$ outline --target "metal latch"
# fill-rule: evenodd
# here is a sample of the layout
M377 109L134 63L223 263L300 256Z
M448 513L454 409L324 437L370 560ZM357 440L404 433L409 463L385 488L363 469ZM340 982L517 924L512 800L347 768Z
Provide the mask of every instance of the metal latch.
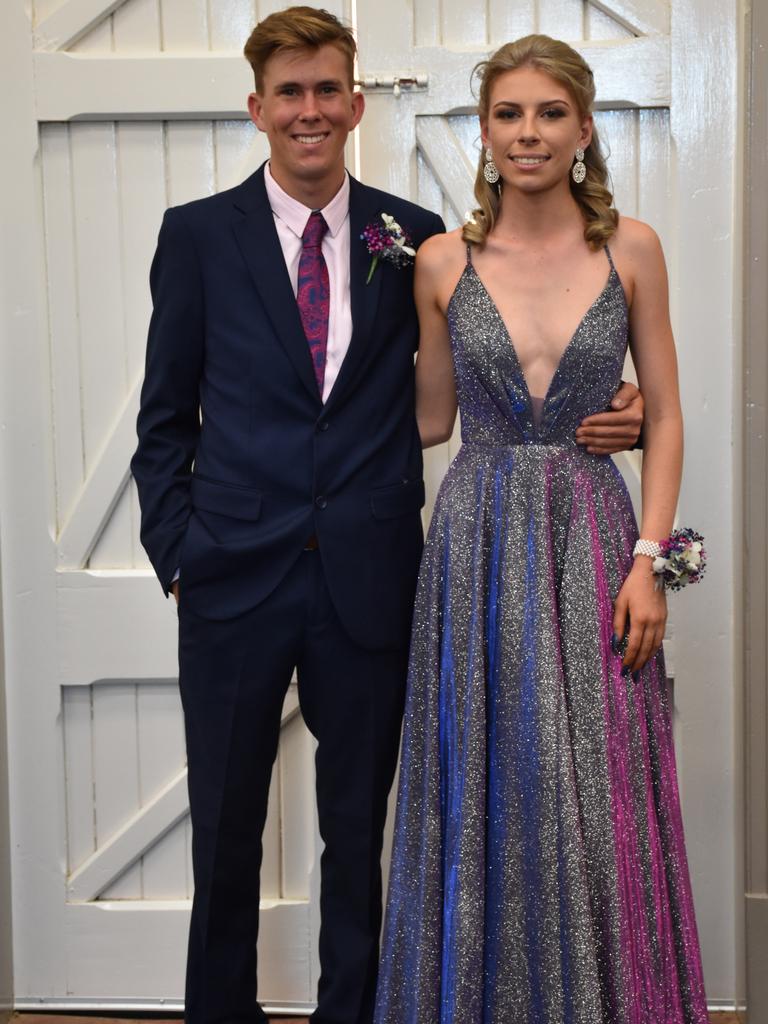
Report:
M416 73L408 72L401 75L367 75L358 80L360 87L365 90L376 91L392 91L394 96L398 99L403 90L411 92L428 90L429 77L427 73Z

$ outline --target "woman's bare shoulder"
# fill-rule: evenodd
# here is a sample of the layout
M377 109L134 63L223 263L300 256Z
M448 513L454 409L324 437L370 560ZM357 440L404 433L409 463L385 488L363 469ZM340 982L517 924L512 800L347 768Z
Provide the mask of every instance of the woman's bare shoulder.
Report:
M430 296L432 301L445 313L455 288L463 273L467 262L466 247L460 228L443 234L432 236L419 248L416 259L416 281L417 295Z
M620 219L615 233L609 244L616 255L622 255L631 260L646 258L650 256L657 256L661 254L661 244L658 235L650 225L642 221L622 215Z
M448 232L434 235L427 239L419 248L417 255L417 262L421 269L431 272L444 272L458 261L464 262L466 258L466 245L461 236L461 227Z

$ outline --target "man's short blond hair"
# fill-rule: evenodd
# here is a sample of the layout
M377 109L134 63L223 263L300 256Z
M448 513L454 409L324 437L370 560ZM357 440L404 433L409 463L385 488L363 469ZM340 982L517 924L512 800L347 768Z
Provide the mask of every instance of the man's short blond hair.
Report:
M276 53L306 49L315 50L324 45L335 45L346 58L350 88L354 88L354 62L356 54L356 44L350 29L328 11L307 6L294 6L272 14L256 25L244 48L244 54L254 72L256 92L262 93L264 85L264 71L267 61Z

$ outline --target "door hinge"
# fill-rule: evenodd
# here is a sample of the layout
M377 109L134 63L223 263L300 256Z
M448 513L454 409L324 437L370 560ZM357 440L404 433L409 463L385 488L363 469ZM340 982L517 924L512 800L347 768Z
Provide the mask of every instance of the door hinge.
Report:
M391 91L396 98L400 97L402 91L411 92L428 90L429 77L427 73L404 72L400 75L366 75L361 77L357 84L365 91Z

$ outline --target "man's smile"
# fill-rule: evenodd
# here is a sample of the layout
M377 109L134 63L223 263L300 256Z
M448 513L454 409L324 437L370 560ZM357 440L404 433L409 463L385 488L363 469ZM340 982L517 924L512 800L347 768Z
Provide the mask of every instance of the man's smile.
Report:
M293 138L300 143L304 145L317 145L326 139L331 132L319 132L317 133L297 134L293 135Z

